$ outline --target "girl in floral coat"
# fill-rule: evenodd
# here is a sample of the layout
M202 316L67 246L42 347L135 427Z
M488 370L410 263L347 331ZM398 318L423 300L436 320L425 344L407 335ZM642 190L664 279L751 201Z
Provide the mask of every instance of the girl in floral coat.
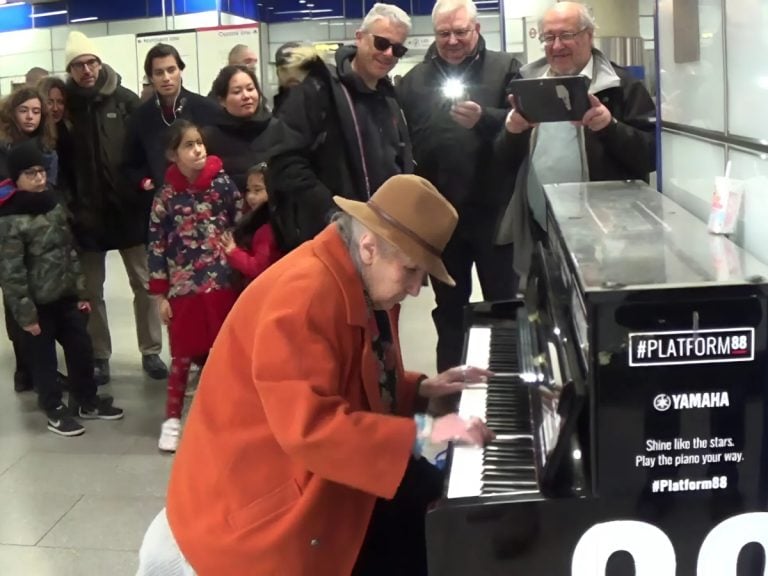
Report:
M241 214L242 198L237 188L223 170L221 160L215 156L208 156L198 128L190 122L178 119L170 128L167 156L172 163L167 171L163 188L155 196L150 220L149 245L150 292L159 296L160 317L168 327L172 361L168 384L166 414L158 445L162 451L175 451L179 441L184 394L191 362L202 365L226 316L236 300L237 293L232 284L231 273L220 239L223 234L232 229Z

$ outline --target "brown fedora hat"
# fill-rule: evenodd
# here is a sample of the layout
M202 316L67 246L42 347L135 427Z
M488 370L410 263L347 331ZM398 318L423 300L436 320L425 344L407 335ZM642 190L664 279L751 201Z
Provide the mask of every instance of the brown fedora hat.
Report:
M451 286L455 286L455 281L448 273L441 259L441 254L454 231L458 221L458 215L455 209L429 181L414 175L396 175L385 181L366 203L335 196L333 201L344 211L399 249L434 277Z

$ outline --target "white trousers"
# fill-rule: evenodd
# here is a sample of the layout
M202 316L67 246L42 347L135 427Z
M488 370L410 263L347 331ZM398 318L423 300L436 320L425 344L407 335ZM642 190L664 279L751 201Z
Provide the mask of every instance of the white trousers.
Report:
M180 551L169 526L165 508L163 508L150 525L145 534L139 553L139 566L136 576L195 576L195 572Z

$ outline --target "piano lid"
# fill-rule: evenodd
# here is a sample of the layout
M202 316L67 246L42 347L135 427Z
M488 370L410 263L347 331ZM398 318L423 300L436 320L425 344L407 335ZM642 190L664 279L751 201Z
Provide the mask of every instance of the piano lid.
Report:
M545 186L550 221L553 217L557 224L548 231L551 238L561 235L585 291L608 291L629 287L648 289L768 283L768 266L725 237L709 234L707 225L678 204L640 181L624 182L607 182L555 184Z

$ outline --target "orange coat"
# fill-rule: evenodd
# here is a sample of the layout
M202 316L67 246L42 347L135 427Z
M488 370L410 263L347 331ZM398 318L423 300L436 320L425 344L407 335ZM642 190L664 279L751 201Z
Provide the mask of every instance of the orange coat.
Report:
M378 381L378 361L372 348L363 285L333 224L322 233L271 267L245 290L222 327L203 372L171 474L167 506L168 520L180 548L199 576L349 576L358 555L377 497L392 498L399 486L414 444L416 428L412 418L418 374L403 372L397 339L396 311L390 314L398 359L398 415L385 414Z

